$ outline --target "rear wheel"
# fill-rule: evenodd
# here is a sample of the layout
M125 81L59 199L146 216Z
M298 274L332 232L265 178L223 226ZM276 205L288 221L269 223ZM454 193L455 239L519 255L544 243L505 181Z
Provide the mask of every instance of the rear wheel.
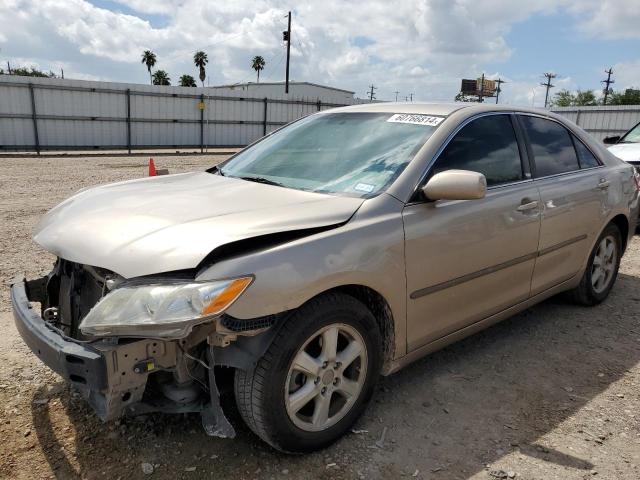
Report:
M616 280L621 258L621 232L615 224L609 224L601 234L597 241L589 258L589 262L579 285L572 291L574 299L579 303L586 305L595 305L601 303L608 295Z
M373 315L361 302L347 295L339 294L328 294L313 300L303 306L286 321L271 345L252 371L237 370L235 380L236 399L241 415L249 427L265 441L280 450L290 452L307 452L328 446L346 432L364 410L371 396L381 368L381 337Z

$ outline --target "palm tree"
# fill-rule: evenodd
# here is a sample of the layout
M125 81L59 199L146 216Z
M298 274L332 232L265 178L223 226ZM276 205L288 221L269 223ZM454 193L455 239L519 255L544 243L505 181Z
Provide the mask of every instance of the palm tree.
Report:
M157 70L157 71L153 73L152 77L153 81L153 85L171 85L170 80L170 78L167 73L163 70Z
M255 56L252 61L252 63L251 68L254 69L257 73L257 83L259 83L259 78L261 69L262 70L264 70L266 63L263 57L261 56Z
M142 63L146 65L150 76L151 84L153 84L151 69L156 63L156 55L150 50L145 50L142 55Z
M199 77L202 83L204 88L204 81L206 77L205 66L208 62L207 54L203 51L199 51L195 53L194 58L193 58L195 66L199 68Z
M181 76L179 82L180 86L185 87L195 87L197 86L194 78L190 75L185 74Z

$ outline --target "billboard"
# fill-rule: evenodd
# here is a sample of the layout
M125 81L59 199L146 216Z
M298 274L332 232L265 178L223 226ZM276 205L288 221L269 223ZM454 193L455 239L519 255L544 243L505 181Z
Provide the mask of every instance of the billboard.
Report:
M483 82L482 77L475 79L462 79L461 88L461 92L465 95L479 95L481 90L481 86ZM487 97L491 97L495 96L496 92L496 80L489 80L485 78L484 81L484 88L482 88L482 96Z

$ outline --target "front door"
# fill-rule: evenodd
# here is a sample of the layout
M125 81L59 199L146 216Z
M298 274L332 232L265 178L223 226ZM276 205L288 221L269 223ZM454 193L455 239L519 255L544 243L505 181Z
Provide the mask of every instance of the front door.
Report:
M408 291L407 324L408 352L507 308L528 298L537 249L540 225L540 199L538 190L530 178L530 171L520 151L510 114L490 114L472 120L455 135L433 165L431 174L450 169L464 169L483 173L487 179L488 191L485 199L461 201L420 201L407 205L403 212L406 243L406 266Z

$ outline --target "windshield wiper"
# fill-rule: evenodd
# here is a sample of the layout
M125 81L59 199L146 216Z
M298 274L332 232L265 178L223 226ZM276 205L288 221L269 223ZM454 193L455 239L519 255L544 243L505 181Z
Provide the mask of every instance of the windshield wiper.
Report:
M283 187L284 185L280 183L273 181L263 177L242 176L244 177L238 177L241 179L254 182Z

